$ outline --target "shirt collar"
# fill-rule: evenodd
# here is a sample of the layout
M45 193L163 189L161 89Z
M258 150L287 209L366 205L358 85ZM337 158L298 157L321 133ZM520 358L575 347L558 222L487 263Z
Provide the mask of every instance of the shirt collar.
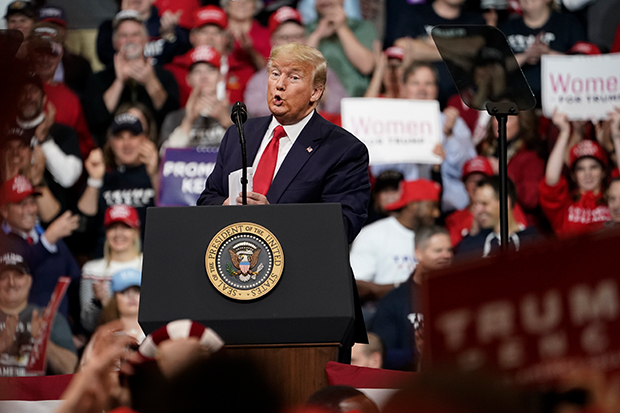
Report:
M273 136L273 130L278 126L282 126L291 142L291 144L294 144L296 140L315 112L315 110L313 110L301 120L295 124L291 125L280 125L278 121L273 116L267 132L267 136Z

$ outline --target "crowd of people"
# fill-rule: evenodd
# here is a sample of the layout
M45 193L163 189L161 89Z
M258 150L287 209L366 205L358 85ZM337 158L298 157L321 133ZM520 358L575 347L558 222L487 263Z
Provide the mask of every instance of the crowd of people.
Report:
M539 107L508 117L507 128L509 240L500 240L500 202L498 121L463 105L429 32L437 24L488 24L502 29L534 93L540 103L542 55L620 53L620 24L610 29L592 21L606 1L507 0L487 1L452 0L400 1L347 0L281 1L239 0L167 2L163 0L107 1L92 10L63 1L12 1L0 1L4 15L1 49L3 94L1 98L0 163L0 343L0 366L21 366L39 331L42 309L47 306L60 276L72 279L54 322L48 352L48 374L74 373L80 356L104 351L90 340L99 325L112 322L137 344L146 338L137 321L146 208L157 205L161 157L168 148L211 147L225 152L235 139L223 140L231 124L230 106L244 100L250 118L272 114L286 127L289 113L279 115L268 98L275 77L285 73L294 86L298 75L283 55L270 56L273 47L292 53L307 53L284 45L296 43L318 50L327 62L322 88L312 90L311 105L295 116L312 127L326 128L308 116L315 111L332 124L341 125L340 102L346 97L430 100L439 102L441 137L433 152L443 160L438 164L371 165L368 169L371 186L354 188L370 197L367 211L347 210L350 259L370 337L370 350L353 347L354 359L375 367L416 371L423 348L423 318L418 305L418 288L428 272L497 254L503 241L515 252L529 244L620 226L620 181L617 155L620 151L620 106L594 121L571 120L559 110L547 119ZM227 203L216 182L200 199ZM345 154L367 161L365 152L342 134L342 144L360 151ZM366 175L357 168L329 179ZM335 149L331 169L339 167L341 147ZM260 125L270 134L276 125L266 123ZM296 136L280 144L289 150ZM275 173L271 170L265 194Z

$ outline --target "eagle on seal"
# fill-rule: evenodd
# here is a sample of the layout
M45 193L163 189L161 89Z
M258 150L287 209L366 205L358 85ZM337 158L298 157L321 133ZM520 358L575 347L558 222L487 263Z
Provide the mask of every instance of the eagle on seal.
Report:
M262 249L258 248L250 256L246 253L242 253L238 254L231 249L228 250L230 254L233 266L239 270L232 273L231 275L235 276L239 275L239 279L244 282L250 279L250 277L255 278L258 272L249 271L257 265L259 255Z

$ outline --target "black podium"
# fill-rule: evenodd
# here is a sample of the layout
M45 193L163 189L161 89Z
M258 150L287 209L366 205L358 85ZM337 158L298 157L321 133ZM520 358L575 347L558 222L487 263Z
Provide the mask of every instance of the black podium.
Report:
M144 332L148 333L172 320L186 318L198 321L215 330L226 342L226 351L253 357L263 365L278 385L288 404L303 402L311 393L327 384L324 371L325 362L337 359L339 347L344 343L351 343L355 318L353 281L348 260L348 246L345 235L340 204L292 204L257 206L211 206L168 208L150 208L147 212L142 285L139 320ZM264 227L277 239L281 248L277 256L282 259L282 271L278 283L269 292L255 299L240 300L218 290L208 274L209 257L215 254L214 245L224 248L213 262L226 259L235 247L219 242L225 228L251 228L254 224ZM260 245L263 250L274 246L267 242ZM241 273L229 264L226 271Z

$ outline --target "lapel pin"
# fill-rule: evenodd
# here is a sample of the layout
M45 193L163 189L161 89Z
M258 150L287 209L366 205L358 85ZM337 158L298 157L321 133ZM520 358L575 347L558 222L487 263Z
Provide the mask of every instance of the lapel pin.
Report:
M313 149L311 146L308 146L306 149L307 152L310 153L314 150Z

